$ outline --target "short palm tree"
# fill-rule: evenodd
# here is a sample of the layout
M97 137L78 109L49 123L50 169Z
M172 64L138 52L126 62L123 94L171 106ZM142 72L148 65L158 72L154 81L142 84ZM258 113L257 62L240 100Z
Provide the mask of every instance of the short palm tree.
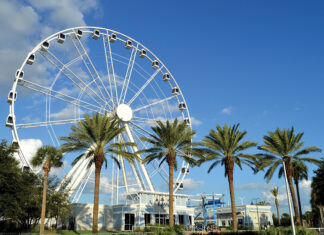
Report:
M275 198L275 203L277 211L278 223L280 227L280 215L279 208L278 197L277 199L278 195L278 187L274 187L274 188L270 190L270 192Z
M196 161L193 157L192 146L192 139L195 133L192 129L188 128L185 122L180 122L176 119L171 123L168 121L165 123L161 121L157 121L157 125L151 128L155 134L151 134L150 137L143 137L140 139L152 145L152 147L150 148L139 151L139 152L144 153L148 153L146 157L142 162L149 163L154 160L160 160L160 166L163 162L167 162L169 169L169 225L172 226L174 225L174 217L173 213L174 209L173 201L173 188L174 190L173 179L174 169L177 170L177 158L181 158L185 161L189 163L190 165L194 165Z
M212 162L208 170L209 174L214 167L220 164L225 166L225 175L228 179L230 195L231 199L231 204L233 223L233 227L234 231L237 231L237 217L236 212L233 179L234 165L236 164L241 170L243 164L248 166L254 169L254 163L258 157L257 155L243 153L246 149L257 146L257 142L246 141L242 142L242 138L243 139L247 132L245 131L242 132L238 130L239 124L231 126L224 125L224 127L217 125L215 130L210 130L209 135L205 137L202 141L202 145L205 146L200 150L205 154L205 158L200 162Z
M43 193L42 204L41 219L40 230L40 234L44 234L44 225L45 219L46 205L46 201L47 183L48 175L52 167L57 168L61 167L63 164L63 160L62 162L63 157L62 153L56 148L52 146L45 146L38 149L35 156L32 158L31 165L35 167L42 166L44 171L44 178Z
M298 211L296 198L292 180L293 172L293 161L298 160L304 162L318 163L318 160L313 158L307 157L301 157L302 155L306 155L313 152L320 152L321 150L317 147L313 146L313 147L302 148L304 144L301 140L303 133L294 134L294 128L293 128L287 130L285 129L282 130L278 128L273 132L269 131L267 135L263 137L264 144L258 147L259 149L265 151L259 155L263 157L259 162L258 170L262 170L268 168L265 174L264 178L269 182L277 168L280 167L279 172L279 178L283 173L283 161L286 167L287 177L288 181L293 203L295 214L297 220L297 224L301 227L301 219Z
M81 152L82 154L75 159L72 164L76 164L85 155L86 158L91 158L88 167L95 166L95 182L94 195L93 218L92 232L97 235L98 231L98 211L99 195L100 175L103 164L105 163L107 168L107 155L116 162L119 167L119 163L117 159L113 154L119 155L128 161L132 162L137 159L137 155L124 151L129 146L135 146L135 144L123 142L117 143L112 143L112 140L121 135L124 129L121 125L120 121L116 118L105 115L101 115L96 113L91 116L85 115L83 120L79 122L74 126L71 127L71 132L68 137L61 137L61 140L65 142L61 148L63 152Z

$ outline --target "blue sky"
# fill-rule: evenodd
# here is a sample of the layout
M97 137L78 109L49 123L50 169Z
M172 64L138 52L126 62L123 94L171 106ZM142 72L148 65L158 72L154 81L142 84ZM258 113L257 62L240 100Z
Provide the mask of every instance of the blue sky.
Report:
M126 34L142 43L160 58L171 72L180 86L186 100L191 115L196 121L194 128L197 132L196 140L201 140L208 132L217 125L240 123L241 130L247 130L246 139L262 143L262 136L278 127L285 128L295 127L296 131L305 133L303 138L306 146L316 145L324 150L324 139L322 118L323 114L322 101L324 97L322 90L323 85L324 39L323 25L324 17L324 3L320 1L153 1L51 1L32 0L28 1L0 1L0 28L2 36L0 50L0 95L1 119L5 120L9 110L6 97L12 85L14 73L29 51L43 38L55 32L69 27L86 25L105 27ZM255 175L248 169L240 170L235 167L236 204L242 204L238 197L244 197L244 203L250 203L253 197L272 201L267 192L274 186L280 186L281 203L286 204L283 178L279 180L275 176L269 184L265 184L262 174ZM224 193L226 202L229 198L227 179L224 176L224 168L217 167L214 172L207 174L208 165L192 169L187 182L193 189L187 193L209 192ZM309 180L302 183L304 210L309 208ZM0 127L2 138L11 139L10 131L4 125ZM309 165L311 177L315 167ZM322 153L311 155L320 159Z

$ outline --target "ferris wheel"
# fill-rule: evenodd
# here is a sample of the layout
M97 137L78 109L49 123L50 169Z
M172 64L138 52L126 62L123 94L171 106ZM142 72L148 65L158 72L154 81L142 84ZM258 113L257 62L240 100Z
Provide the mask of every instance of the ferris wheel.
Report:
M180 88L170 72L163 63L146 47L132 38L113 30L97 27L75 27L58 32L48 37L31 50L20 67L15 73L13 85L8 95L9 113L5 125L11 128L13 143L19 147L18 157L22 165L36 171L30 164L30 160L21 142L27 139L39 139L44 144L50 144L59 147L61 143L58 137L69 135L70 126L83 119L84 114L91 114L97 112L101 114L117 114L125 128L125 133L117 137L114 141L127 141L136 142L139 149L147 148L140 138L152 133L151 127L158 120L170 120L177 118L185 121L191 127L191 121L188 108ZM155 192L164 188L168 181L168 172L165 163L159 166L160 162L154 161L147 165L137 162L131 164L123 160L120 156L116 156L120 162L120 168L112 161L108 162L108 168L102 172L101 176L103 185L101 191L110 195L109 199L111 204L118 204L123 196L132 191L146 191ZM88 160L84 159L71 168L67 170L62 182L69 191L72 202L78 202L87 185L91 182L94 168L87 168ZM183 161L181 167L177 173L174 188L174 192L185 187L183 183L185 177L189 172L189 165ZM71 163L76 156L70 155L65 157ZM137 147L131 147L129 151L137 151Z

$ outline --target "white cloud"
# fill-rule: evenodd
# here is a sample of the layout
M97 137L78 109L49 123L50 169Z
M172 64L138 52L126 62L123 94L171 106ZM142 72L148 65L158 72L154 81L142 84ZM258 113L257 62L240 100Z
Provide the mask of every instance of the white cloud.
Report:
M54 113L51 114L51 117L57 120L62 120L73 119L77 117L83 117L84 111L80 110L79 108L74 105L70 104L67 105L62 109L58 112Z
M194 117L191 117L191 124L194 126L199 126L202 122Z
M303 193L309 196L310 196L311 192L311 185L312 181L308 180L302 180L299 184L300 189L304 192ZM300 193L302 193L301 191Z
M153 114L154 115L161 115L168 114L170 112L172 114L179 111L178 103L175 103L171 104L167 102L165 102L163 103L157 104L149 108L149 109ZM153 103L159 101L156 99L152 99L151 101L150 99L150 103ZM143 113L147 111L143 110Z
M278 191L278 195L277 197L279 204L286 205L287 205L287 195L285 185L283 185L279 187ZM274 197L268 190L263 192L262 193L262 194L266 201L272 203L270 204L274 205Z
M304 205L303 209L303 213L308 212L306 211L311 211L311 206L307 205Z
M104 193L105 194L110 193L111 191L111 183L108 177L104 176L101 173L100 182L100 194ZM92 194L94 193L94 189L95 177L94 173L92 173L83 192L84 193L88 194ZM94 167L93 165L92 167Z
M67 170L68 167L69 169L69 163L67 161L63 161L63 163L62 167L58 168L52 168L50 172L51 175L53 176L57 176L59 178L63 177L65 174Z
M48 27L44 27L42 30L44 36L54 32L53 30L57 31L58 28L67 27L83 26L86 25L84 18L85 13L97 8L97 1L87 0L72 0L68 1L62 0L49 0L45 1L41 0L30 0L30 4L38 11L46 14L46 18L42 19L45 25L51 25Z
M190 190L194 190L198 188L204 184L204 181L196 181L192 178L185 178L183 182L184 190L188 191Z
M1 35L0 40L0 68L1 72L0 83L0 96L6 96L13 82L14 73L20 66L30 50L37 45L40 40L59 30L75 26L82 26L86 24L84 20L84 15L89 12L98 8L98 1L94 0L83 0L79 1L75 0L66 1L62 0L31 0L28 2L12 0L2 0L0 3L0 31ZM42 66L38 67L35 65L32 69L39 72L44 72ZM46 74L42 73L42 77L45 81ZM36 80L38 73L33 73Z
M23 139L21 140L20 141L20 148L22 151L24 155L24 156L28 162L31 162L31 160L36 153L39 148L42 147L43 144L41 140L39 139ZM18 159L19 159L18 155L14 156ZM38 171L38 169L35 170Z
M264 183L247 183L249 184L244 184L235 186L235 189L240 190L246 190L263 189L263 190L267 189L269 190L274 187L273 185Z
M232 107L230 106L228 107L226 107L221 110L221 113L228 115L231 115L232 111Z

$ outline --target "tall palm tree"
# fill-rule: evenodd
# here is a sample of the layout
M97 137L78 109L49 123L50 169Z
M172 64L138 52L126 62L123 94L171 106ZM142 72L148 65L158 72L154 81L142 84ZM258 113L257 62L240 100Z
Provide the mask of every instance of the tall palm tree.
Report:
M280 218L279 207L278 198L277 200L278 192L278 187L274 187L274 188L270 190L271 194L275 197L275 203L277 211L278 223L280 227Z
M297 195L298 204L300 217L302 218L302 210L300 197L299 186L299 182L304 179L307 180L308 180L308 168L303 162L299 160L295 160L294 162L293 160L293 177L296 189Z
M279 178L283 173L283 167L282 163L284 162L286 168L287 176L288 181L293 203L295 214L297 220L297 224L300 226L302 225L300 216L298 211L296 198L292 180L293 172L293 161L298 160L303 162L307 162L316 163L320 161L310 157L301 157L302 155L306 155L313 152L319 152L321 151L318 147L314 146L310 147L302 148L304 144L301 140L303 133L294 133L294 126L290 129L284 129L282 130L278 128L273 132L269 131L268 134L263 137L264 144L258 147L259 149L264 151L264 153L261 153L262 158L259 163L258 170L262 170L268 167L264 177L268 183L269 182L277 168L280 167L279 172Z
M233 227L234 231L237 231L237 217L236 212L233 179L234 165L236 164L241 170L243 164L248 166L254 169L254 163L258 157L257 155L242 153L247 149L256 146L258 142L245 141L241 142L247 132L245 131L242 132L238 130L239 124L231 126L224 125L224 127L217 125L215 130L210 130L209 135L205 137L202 141L202 145L205 146L200 150L205 153L205 158L200 162L206 162L213 161L208 170L209 174L214 167L220 164L225 166L225 175L228 179L230 195L231 199L231 204L233 223Z
M61 167L63 164L63 160L62 162L63 157L62 153L56 148L52 146L45 146L38 149L35 156L32 158L31 165L35 167L42 166L44 171L44 178L43 193L42 204L41 219L40 230L40 234L44 234L44 225L45 219L46 205L46 201L47 183L48 175L52 167L57 168Z
M174 169L177 170L177 158L181 158L185 161L192 165L196 162L193 157L192 146L192 139L195 133L192 129L188 128L185 122L180 122L176 119L171 123L168 121L165 123L161 121L157 121L157 125L151 128L155 134L151 134L150 137L143 137L140 139L152 145L152 147L150 148L139 151L139 152L144 153L148 153L147 157L142 162L149 163L154 160L160 160L160 166L163 162L167 162L169 169L169 225L172 226L174 225L174 217L173 213L174 209L173 190L174 186L173 183L173 179Z
M76 164L84 156L91 159L88 165L88 168L94 164L95 168L95 183L94 194L93 217L92 234L98 234L98 211L99 195L100 175L103 164L107 165L107 155L116 162L119 167L119 163L117 159L113 154L120 155L128 161L132 163L134 159L137 159L137 155L124 151L129 146L135 146L135 143L112 143L112 140L121 135L124 129L120 124L120 121L116 118L105 115L101 115L96 113L91 116L85 115L83 120L79 122L74 126L71 127L71 132L68 137L61 137L61 140L65 141L61 148L63 152L82 152L82 154L73 161L72 165Z

